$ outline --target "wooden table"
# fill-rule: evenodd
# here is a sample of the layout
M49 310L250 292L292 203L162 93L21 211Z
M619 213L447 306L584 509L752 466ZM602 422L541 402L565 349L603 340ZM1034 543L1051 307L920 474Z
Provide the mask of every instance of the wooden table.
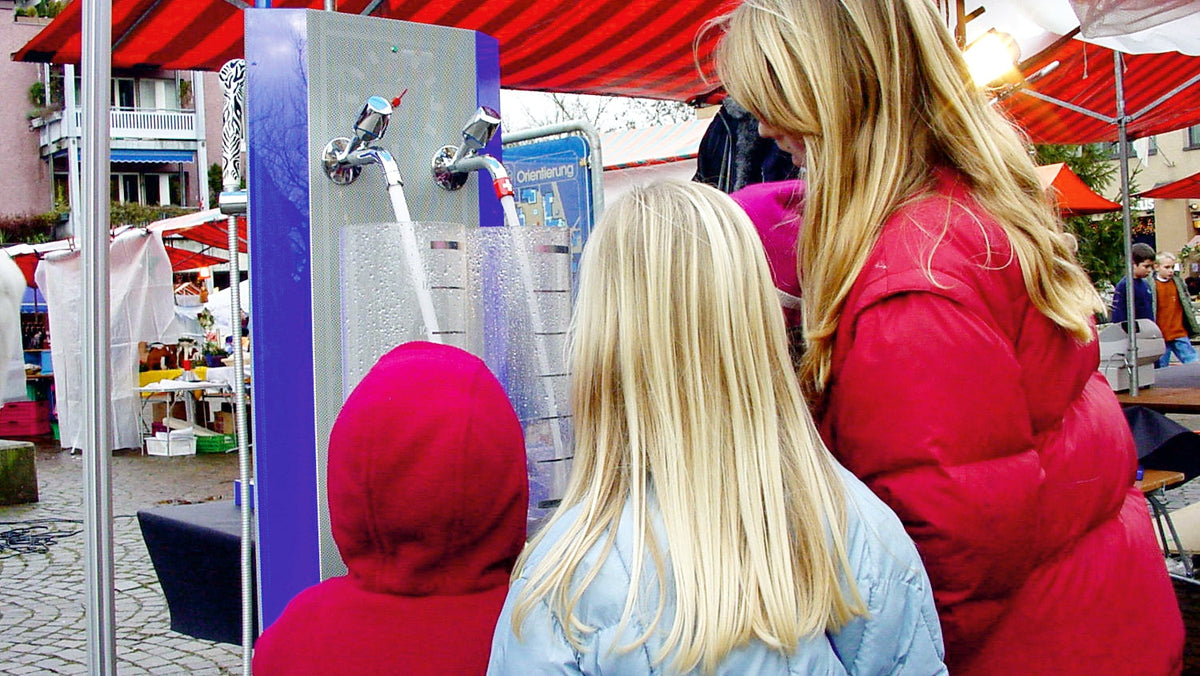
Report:
M1175 544L1176 550L1189 578L1194 575L1190 553L1184 550L1179 536L1165 505L1165 488L1181 483L1185 480L1185 475L1181 472L1147 469L1142 479L1135 482L1135 487L1142 491L1151 506L1163 548L1164 556L1171 556L1166 533L1163 526L1164 520Z
M1117 398L1122 406L1140 406L1163 413L1200 414L1200 388L1168 388L1150 387L1143 389L1139 389L1137 397L1132 396L1127 392L1117 393Z

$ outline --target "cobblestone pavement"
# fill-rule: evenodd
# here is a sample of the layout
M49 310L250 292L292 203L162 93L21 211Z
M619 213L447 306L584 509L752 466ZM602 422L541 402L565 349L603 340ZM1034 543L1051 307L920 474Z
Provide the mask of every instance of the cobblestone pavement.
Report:
M238 674L241 670L241 646L199 640L169 630L169 612L136 520L136 510L163 504L233 499L233 481L238 473L236 454L207 454L177 457L144 456L133 452L117 452L112 461L113 491L117 669L122 676L191 674L202 675ZM82 457L59 450L53 439L36 439L40 502L0 508L0 532L40 524L64 533L44 552L22 553L0 552L0 674L87 674L84 580L84 538L81 532L84 494ZM1169 510L1200 502L1200 480L1166 492ZM1200 430L1199 416L1171 416L1190 429Z
M87 668L84 580L83 489L83 465L81 456L61 451L52 439L34 439L39 444L36 461L39 485L39 503L0 507L0 532L42 524L62 533L44 552L20 553L0 551L0 674L86 674ZM136 519L137 510L164 504L232 499L238 468L236 454L157 457L122 451L114 454L112 465L114 532L116 639L117 670L121 675L234 674L241 673L241 646L199 640L169 630L169 613Z

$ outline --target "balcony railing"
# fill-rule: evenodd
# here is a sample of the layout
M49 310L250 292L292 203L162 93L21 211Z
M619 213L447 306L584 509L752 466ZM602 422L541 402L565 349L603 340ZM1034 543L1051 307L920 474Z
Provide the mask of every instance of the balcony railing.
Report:
M115 139L176 140L196 140L196 112L171 110L113 108L110 111L110 136ZM34 127L40 126L40 143L43 147L67 137L64 121L64 111L43 120L40 124L35 120ZM70 113L74 118L75 135L79 137L79 131L82 127L82 109L76 108Z

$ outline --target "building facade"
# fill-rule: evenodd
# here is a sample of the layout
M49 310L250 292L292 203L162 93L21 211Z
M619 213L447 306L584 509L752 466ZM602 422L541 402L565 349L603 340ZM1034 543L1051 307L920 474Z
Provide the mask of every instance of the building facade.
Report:
M1196 174L1200 172L1200 125L1152 137L1144 159L1130 153L1130 171L1135 192L1140 192ZM1155 233L1155 245L1158 250L1178 253L1181 249L1200 233L1200 195L1193 199L1155 200L1144 200L1134 205L1145 209L1136 209L1135 213L1152 215ZM1120 195L1119 183L1114 182L1104 194L1108 195ZM1185 275L1200 275L1200 269L1184 271Z
M111 200L157 206L205 208L210 204L206 167L221 161L221 90L215 73L116 69L112 74L109 120L111 171L108 190ZM0 136L9 148L8 166L0 171L0 217L42 213L79 202L81 166L82 112L82 85L78 66L0 62ZM49 20L19 16L13 0L0 0L0 48L10 55L35 36Z

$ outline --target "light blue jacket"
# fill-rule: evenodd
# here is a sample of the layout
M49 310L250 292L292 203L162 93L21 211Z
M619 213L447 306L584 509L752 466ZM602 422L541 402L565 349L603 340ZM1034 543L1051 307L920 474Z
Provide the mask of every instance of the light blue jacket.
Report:
M944 674L942 637L929 581L916 550L897 517L856 478L842 468L847 500L846 545L859 593L869 608L869 616L856 618L835 634L827 632L804 639L790 655L784 655L756 641L731 652L716 672L729 675L774 674ZM631 675L670 673L670 658L656 666L653 662L673 621L673 596L668 589L665 614L646 644L632 651L619 651L644 630L635 618L624 631L617 632L630 582L632 514L627 504L622 514L614 547L575 608L579 620L596 630L584 635L584 651L573 650L544 600L528 615L519 641L512 631L512 605L528 580L523 576L512 584L493 639L488 675L591 674ZM542 559L550 545L561 536L579 508L575 506L558 522L529 558L526 571ZM643 596L648 606L642 617L650 617L659 592L652 582ZM596 546L584 559L580 570L590 570L602 547ZM643 561L643 580L654 580L652 561Z

